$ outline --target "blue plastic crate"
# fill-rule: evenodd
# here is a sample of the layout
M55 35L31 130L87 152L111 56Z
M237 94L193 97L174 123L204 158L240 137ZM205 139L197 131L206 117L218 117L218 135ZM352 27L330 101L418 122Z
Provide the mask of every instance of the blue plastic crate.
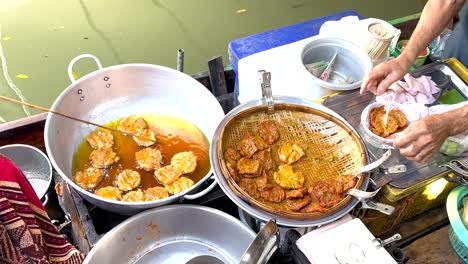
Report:
M268 31L235 40L229 43L228 50L230 62L236 75L235 94L238 95L238 83L237 79L238 73L238 64L239 60L253 54L284 45L288 44L307 38L318 35L321 25L327 21L336 21L347 16L356 16L360 19L364 18L360 14L353 10L349 10L317 18L296 24Z

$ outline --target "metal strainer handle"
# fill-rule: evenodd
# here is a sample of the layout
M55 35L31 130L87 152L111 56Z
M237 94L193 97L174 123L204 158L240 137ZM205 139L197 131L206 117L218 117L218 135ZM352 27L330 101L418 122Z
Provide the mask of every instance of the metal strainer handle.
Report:
M264 70L259 70L258 72L261 84L262 91L262 95L265 99L266 103L267 103L268 113L270 113L274 112L274 105L271 87L271 73Z

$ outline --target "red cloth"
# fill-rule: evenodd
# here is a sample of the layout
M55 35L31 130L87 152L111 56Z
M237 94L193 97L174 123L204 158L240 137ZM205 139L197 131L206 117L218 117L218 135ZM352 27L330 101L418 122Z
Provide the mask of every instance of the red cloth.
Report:
M16 264L31 263L52 263L69 264L82 263L85 256L69 243L57 230L48 217L42 204L27 180L13 162L0 155L0 263L12 263Z

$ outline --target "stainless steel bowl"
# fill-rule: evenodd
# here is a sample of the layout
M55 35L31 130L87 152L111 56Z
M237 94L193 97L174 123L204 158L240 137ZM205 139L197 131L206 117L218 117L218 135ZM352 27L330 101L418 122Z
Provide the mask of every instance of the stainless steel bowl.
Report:
M329 62L333 57L335 52L339 53L333 66L333 70L330 75L330 80L325 82L312 74L309 74L315 84L321 87L334 90L351 90L359 88L366 73L371 70L373 65L370 57L356 45L348 41L342 39L325 37L319 37L314 39L305 46L302 52L302 64L308 64L322 61ZM347 78L352 78L353 83L346 83ZM303 69L308 72L306 68Z
M10 145L7 145L0 147L0 154L2 154L16 164L16 165L22 172L33 188L36 194L41 200L45 197L43 204L47 204L47 199L46 194L52 180L52 166L47 156L40 150L30 145L18 144L14 144Z
M211 208L193 205L170 205L146 211L124 221L105 235L93 248L86 257L84 263L156 263L160 264L185 263L195 257L203 255L212 255L227 264L237 264L248 247L255 238L255 233L237 219L221 211Z

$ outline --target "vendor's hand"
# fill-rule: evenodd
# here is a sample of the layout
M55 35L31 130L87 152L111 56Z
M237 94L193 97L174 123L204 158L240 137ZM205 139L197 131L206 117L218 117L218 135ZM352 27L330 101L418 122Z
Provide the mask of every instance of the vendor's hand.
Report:
M377 66L369 73L364 77L361 87L360 93L362 94L366 91L370 91L377 95L381 95L388 89L390 85L399 80L410 70L411 64L408 64L403 58L399 57L398 58L382 63Z
M450 118L446 118L443 114L435 114L437 115L432 115L412 123L404 130L400 134L394 141L394 147L400 148L400 153L408 159L420 163L427 163L432 157L435 152L439 150L443 143L450 134Z

